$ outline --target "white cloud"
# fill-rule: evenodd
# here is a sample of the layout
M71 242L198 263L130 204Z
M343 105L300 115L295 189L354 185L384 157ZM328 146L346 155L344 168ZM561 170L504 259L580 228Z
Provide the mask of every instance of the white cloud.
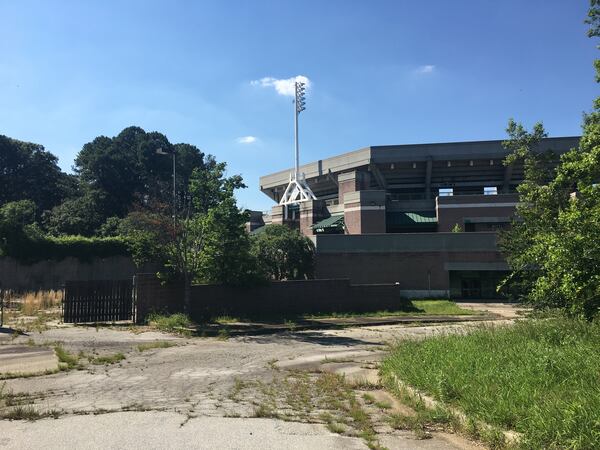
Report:
M418 67L415 71L416 74L428 74L434 72L435 68L435 65L425 65Z
M305 83L307 90L310 86L311 82L307 77L302 75L299 75L294 77L286 79L279 79L272 77L266 77L256 80L251 81L251 86L270 87L274 87L278 94L280 95L293 97L295 93L294 84L296 81Z
M238 137L236 140L237 143L242 144L251 144L256 142L257 140L258 139L254 136L249 135L249 136Z

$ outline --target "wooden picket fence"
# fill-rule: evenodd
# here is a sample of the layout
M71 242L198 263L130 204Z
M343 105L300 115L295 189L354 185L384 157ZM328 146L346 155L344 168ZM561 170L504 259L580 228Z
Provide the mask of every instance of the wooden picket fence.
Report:
M135 309L133 283L132 278L122 280L78 281L67 281L65 285L65 294L63 304L63 322L68 323L82 323L128 321L134 320Z

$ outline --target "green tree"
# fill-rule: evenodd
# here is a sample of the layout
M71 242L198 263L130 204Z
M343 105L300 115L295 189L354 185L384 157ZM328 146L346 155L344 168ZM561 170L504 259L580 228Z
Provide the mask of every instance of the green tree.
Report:
M184 217L176 223L169 241L164 247L166 251L166 262L165 266L173 271L175 275L181 278L184 284L184 310L187 314L190 310L191 296L191 284L195 281L199 281L202 266L204 259L204 250L206 246L208 224L207 215L196 214L196 215Z
M208 155L205 159L204 167L195 168L190 176L189 187L192 198L192 206L196 212L207 214L210 209L233 197L233 193L236 189L247 188L240 175L234 175L230 177L225 177L226 167L226 163L223 162L219 163L212 155Z
M98 234L98 229L105 221L107 207L108 201L104 192L97 190L86 189L86 191L83 195L67 200L61 204L46 212L43 217L43 223L45 228L49 234L57 236L64 235L72 235L93 236Z
M200 216L205 217L206 231L205 246L203 250L202 263L199 274L199 280L206 283L211 283L233 285L244 285L256 281L256 265L250 252L250 238L244 226L249 219L249 215L238 208L234 198L230 196L208 210L207 214L199 213Z
M161 272L163 278L179 277L184 283L184 307L189 312L191 283L241 284L249 282L256 270L250 255L249 238L245 230L246 214L238 209L234 196L234 190L244 186L240 175L225 177L226 163L218 163L210 154L202 167L196 167L190 175L188 194L179 206L175 222L170 214L171 210L169 206L159 202L127 215L118 225L118 234L126 238L136 264L150 261L164 264L166 270Z
M189 144L171 144L163 134L156 132L148 133L138 127L128 127L113 138L101 136L84 145L75 160L75 169L85 187L104 194L107 201L102 222L111 216L124 217L136 204L144 206L150 203L160 202L171 205L172 199L172 158L156 153L160 149L164 152L176 155L176 186L177 196L180 202L185 198L192 170L204 167L204 155L200 150Z
M9 202L0 207L0 253L4 255L13 255L17 253L19 248L25 246L31 235L37 235L39 232L35 224L35 211L36 207L33 201L29 200L23 200L15 202Z
M112 234L125 238L129 250L136 265L139 266L150 262L164 265L167 261L167 247L173 240L173 235L174 231L172 219L169 215L159 211L138 210L130 213L123 219L119 219L117 224L115 218L111 218L105 223L106 227L113 229ZM116 226L116 232L113 230Z
M260 271L267 279L280 280L288 280L307 279L313 277L314 267L314 244L310 239L302 235L298 231L282 225L267 225L262 232L252 237L252 251Z
M516 293L537 307L547 307L560 308L572 315L579 315L591 318L597 316L600 305L600 200L600 99L595 99L593 111L584 117L583 133L578 147L562 155L555 170L549 170L548 158L533 151L536 144L545 134L542 127L538 124L531 134L513 122L509 123L507 147L513 150L506 162L522 159L525 167L525 182L519 187L520 201L517 211L518 219L511 230L502 235L501 244L513 272L504 283L504 288ZM600 36L600 1L592 0L587 22L592 26L588 34L592 37ZM595 60L596 78L600 82L600 63Z
M0 135L0 205L10 202L24 200L30 200L34 202L36 217L39 219L44 211L52 208L60 203L66 198L74 194L76 182L75 178L62 172L57 163L57 157L44 149L42 145L19 141Z

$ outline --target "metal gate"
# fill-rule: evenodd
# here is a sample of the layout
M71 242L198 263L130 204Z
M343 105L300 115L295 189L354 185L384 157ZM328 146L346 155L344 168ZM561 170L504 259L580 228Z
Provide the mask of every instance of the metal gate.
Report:
M65 294L63 304L63 322L68 323L105 322L127 321L134 320L134 312L133 279L119 280L81 281L67 281L65 285Z

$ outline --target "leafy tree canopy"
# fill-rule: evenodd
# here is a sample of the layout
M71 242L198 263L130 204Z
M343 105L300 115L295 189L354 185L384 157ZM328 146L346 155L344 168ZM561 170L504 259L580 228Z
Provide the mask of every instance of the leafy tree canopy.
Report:
M76 183L75 178L62 172L57 163L57 157L44 149L42 145L20 141L0 135L0 205L15 201L30 200L34 202L35 214L37 218L41 217L42 213L61 203L66 198L74 194Z
M176 156L176 191L179 199L184 198L192 171L204 167L204 154L195 146L187 144L171 144L163 134L156 132L146 132L138 127L128 127L113 138L101 136L84 145L76 158L74 168L80 179L87 187L105 194L108 202L103 219L113 216L124 217L134 204L146 204L150 202L161 202L171 205L172 185L172 158L156 152L161 151Z
M591 318L597 316L600 305L600 201L600 102L596 98L593 111L584 117L583 134L578 147L562 155L555 170L549 170L543 155L532 151L545 133L541 124L536 125L531 133L511 121L508 128L509 139L505 145L513 151L507 162L522 159L525 165L525 182L519 185L520 203L517 209L518 220L510 231L503 233L501 244L513 271L511 275L504 283L504 287L538 307L549 307L565 309L569 314ZM600 1L592 0L587 22L591 25L589 35L594 37L600 36ZM600 64L596 61L596 78L600 82Z
M294 280L312 278L314 268L314 246L313 241L285 225L266 225L262 232L252 237L252 252L257 262L260 271L267 279L280 280Z

